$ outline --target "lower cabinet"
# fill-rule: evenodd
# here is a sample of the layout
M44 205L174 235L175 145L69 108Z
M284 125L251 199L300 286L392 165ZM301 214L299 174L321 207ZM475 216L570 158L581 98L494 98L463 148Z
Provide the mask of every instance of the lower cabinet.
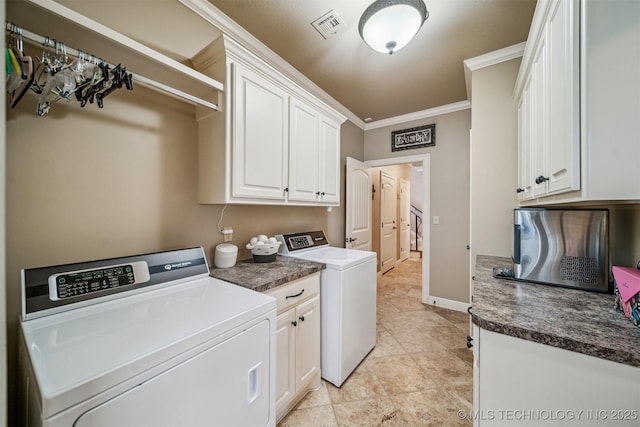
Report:
M465 415L473 420L473 426L585 426L637 425L640 418L640 368L635 367L486 330L474 325L473 350L474 354L473 413Z
M278 287L266 293L277 298L278 310L276 328L276 416L278 423L309 391L321 386L320 369L320 301L319 297L320 279L320 272Z

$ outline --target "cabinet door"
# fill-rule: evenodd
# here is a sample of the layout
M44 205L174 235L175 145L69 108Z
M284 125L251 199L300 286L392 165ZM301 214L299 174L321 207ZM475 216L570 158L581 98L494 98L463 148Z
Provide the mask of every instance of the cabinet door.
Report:
M284 312L277 317L276 326L276 376L275 380L276 384L276 392L275 396L276 412L279 419L281 408L286 407L295 394L295 328L292 323L295 319L295 310L291 309Z
M546 92L548 97L547 103L548 133L546 156L546 168L544 176L548 178L548 193L556 193L580 189L579 89L578 54L578 3L571 1L556 1L551 7L549 19L546 25L546 43L548 63L547 67L548 75Z
M319 189L321 193L321 201L326 203L339 204L340 200L340 172L339 168L340 162L340 125L324 117L321 117L320 124L320 141L319 158L320 162L319 169Z
M290 125L289 184L289 200L302 201L320 201L320 191L318 187L318 136L319 114L315 109L295 98L291 98L290 117Z
M531 108L532 128L531 132L532 138L532 166L533 176L535 180L533 186L533 193L534 197L543 196L547 194L547 181L543 180L538 180L539 177L546 177L547 124L547 95L546 48L546 40L543 36L535 56L531 72L531 91L532 101Z
M532 115L532 94L530 89L531 79L524 88L518 111L519 129L518 164L518 200L523 201L533 198L533 183L532 160Z
M233 63L233 80L234 100L232 120L233 126L232 162L233 168L232 197L284 200L287 180L288 164L288 95L285 91L258 74L239 64Z
M296 377L296 389L299 390L308 384L313 378L316 373L320 371L320 315L319 298L317 295L309 300L299 305L296 309L297 324L296 331L296 361L295 365Z

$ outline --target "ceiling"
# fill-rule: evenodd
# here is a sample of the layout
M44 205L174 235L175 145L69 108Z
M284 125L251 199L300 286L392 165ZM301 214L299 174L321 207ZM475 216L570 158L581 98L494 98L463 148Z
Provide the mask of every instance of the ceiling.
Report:
M391 55L375 52L364 43L358 33L358 19L373 0L208 0L210 4L223 12L360 119L370 118L375 121L467 100L463 61L503 48L515 45L526 40L537 0L424 0L430 15L413 41L407 46ZM55 0L64 5L184 63L220 35L220 31L177 0ZM336 11L345 24L343 30L325 40L310 23L332 10ZM63 28L47 28L45 22L42 31L50 31L52 36L66 40ZM7 19L17 12L19 0L7 0ZM81 41L71 39L68 43L82 49Z
M537 0L424 0L430 15L415 38L407 47L391 55L374 52L361 39L358 32L359 17L373 0L207 0L237 23L361 119L370 118L375 121L467 100L463 61L475 57L522 42L526 40ZM310 23L332 10L336 11L345 24L341 31L325 40Z

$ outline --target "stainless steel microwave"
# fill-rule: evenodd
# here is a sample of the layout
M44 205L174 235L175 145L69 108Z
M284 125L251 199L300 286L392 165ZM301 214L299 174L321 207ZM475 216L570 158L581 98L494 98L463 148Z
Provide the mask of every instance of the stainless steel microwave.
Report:
M609 217L607 209L559 209L537 208L522 208L514 210L513 249L514 278L521 280L601 292L609 292L609 254L608 233Z

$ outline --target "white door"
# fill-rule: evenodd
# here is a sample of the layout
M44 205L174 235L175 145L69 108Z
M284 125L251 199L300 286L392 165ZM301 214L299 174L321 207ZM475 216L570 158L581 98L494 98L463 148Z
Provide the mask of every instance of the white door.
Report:
M371 171L361 162L353 158L347 157L346 186L346 217L345 236L346 248L350 248L371 251L371 238L372 234L371 223L371 207L372 201L371 194Z
M400 219L399 223L400 249L400 260L403 261L409 258L410 254L410 203L411 205L410 196L410 181L401 178L400 183L400 196L399 200L400 204Z
M396 215L397 203L397 198L396 177L381 171L381 175L380 218L380 224L381 228L380 237L380 267L381 273L384 273L393 267L396 261L397 227Z

